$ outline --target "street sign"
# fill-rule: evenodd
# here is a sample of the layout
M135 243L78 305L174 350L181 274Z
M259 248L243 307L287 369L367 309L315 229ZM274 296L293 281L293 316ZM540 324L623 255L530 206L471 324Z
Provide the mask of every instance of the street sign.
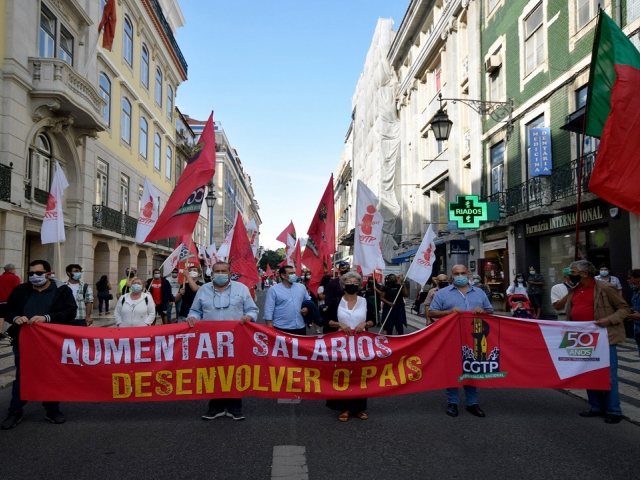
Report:
M480 222L488 221L488 207L486 202L480 202L478 195L457 195L457 203L451 203L449 207L449 220L457 222L458 228L479 228Z

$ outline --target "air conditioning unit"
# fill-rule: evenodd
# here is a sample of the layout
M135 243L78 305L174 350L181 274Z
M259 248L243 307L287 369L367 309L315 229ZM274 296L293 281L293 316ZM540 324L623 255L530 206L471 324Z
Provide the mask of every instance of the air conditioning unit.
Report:
M485 70L488 74L492 72L501 66L502 62L500 55L491 55L485 62Z

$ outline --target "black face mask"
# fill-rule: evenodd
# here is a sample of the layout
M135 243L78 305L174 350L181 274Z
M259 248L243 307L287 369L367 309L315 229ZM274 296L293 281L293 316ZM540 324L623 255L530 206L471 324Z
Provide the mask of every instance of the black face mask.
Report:
M448 282L438 282L438 286L440 289L445 288L449 285Z
M349 284L344 286L344 291L348 294L352 295L357 293L359 289L359 286L357 285Z
M571 282L573 285L577 285L581 278L582 278L581 275L577 274L579 275L569 275L569 278Z

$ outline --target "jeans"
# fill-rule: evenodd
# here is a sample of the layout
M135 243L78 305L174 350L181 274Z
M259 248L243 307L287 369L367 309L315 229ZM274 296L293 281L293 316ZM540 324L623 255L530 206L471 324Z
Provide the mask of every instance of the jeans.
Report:
M98 296L99 304L99 313L102 313L103 309L103 301L105 308L105 312L109 312L109 300L108 296Z
M23 408L28 402L20 399L20 358L19 349L14 346L13 348L16 370L16 378L13 383L12 390L12 395L9 408L9 413L16 413L23 414ZM58 410L59 402L44 401L42 404L47 413L53 412Z
M77 319L72 322L73 327L74 326L80 326L87 327L86 319Z
M173 307L170 303L167 303L167 315L168 323L172 323L172 311ZM177 324L182 301L178 302L175 302L176 318L176 322Z
M209 402L209 411L213 410L217 412L220 412L226 409L228 413L233 414L240 415L242 412L242 399L211 399Z
M592 410L597 411L604 412L609 415L622 415L618 387L618 378L617 374L618 368L618 358L616 345L610 345L610 366L611 390L587 390L588 399Z
M470 406L478 404L478 394L476 386L472 386L464 385L464 389L466 400L466 405ZM458 399L459 395L457 386L453 388L446 388L446 398L448 404L458 404Z
M636 342L638 347L639 353L640 355L640 321L638 320L634 320L634 338Z

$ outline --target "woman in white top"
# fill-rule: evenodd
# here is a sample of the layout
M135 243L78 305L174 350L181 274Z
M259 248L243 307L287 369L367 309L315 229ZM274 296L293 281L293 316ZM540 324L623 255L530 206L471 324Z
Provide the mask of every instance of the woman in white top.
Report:
M375 313L374 306L363 297L357 295L362 284L362 279L360 275L354 272L349 272L340 277L340 284L345 294L340 298L336 298L330 302L326 315L329 328L342 330L346 335L356 335L362 332L367 328L375 325ZM367 398L361 399L343 399L327 400L327 407L341 412L338 418L341 422L349 421L349 416L353 415L362 420L369 419L364 411L367 407Z
M132 281L130 292L118 299L114 313L115 322L117 327L151 326L155 321L155 304L152 297L149 293L143 291L143 280L138 278Z
M513 285L510 286L507 290L507 297L516 294L520 294L526 296L528 299L527 290L527 285L522 274L517 274Z

